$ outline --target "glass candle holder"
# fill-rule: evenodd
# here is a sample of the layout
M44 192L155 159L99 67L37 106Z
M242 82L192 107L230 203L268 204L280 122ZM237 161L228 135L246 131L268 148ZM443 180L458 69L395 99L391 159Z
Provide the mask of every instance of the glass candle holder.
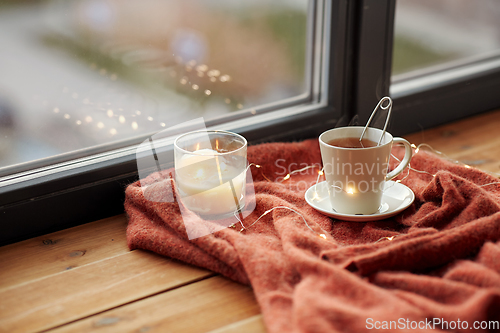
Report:
M174 142L175 160L175 179L180 199L185 208L208 220L223 219L239 212L245 205L246 172L247 164L247 140L239 134L225 131L195 131L179 136Z

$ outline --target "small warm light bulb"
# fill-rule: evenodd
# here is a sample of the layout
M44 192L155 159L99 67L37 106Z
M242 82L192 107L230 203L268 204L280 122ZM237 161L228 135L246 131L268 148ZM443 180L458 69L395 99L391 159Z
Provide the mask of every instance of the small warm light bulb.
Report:
M64 117L66 119L70 119L70 115L69 114L65 114Z
M283 180L287 180L291 177L290 174L287 174L283 179Z
M90 116L86 116L85 119L86 122L88 123L92 122L92 117Z
M387 237L388 240L391 241L393 240L395 236L390 236L392 237Z
M119 118L119 122L123 124L124 122L125 124L126 120L124 116L122 115L120 115Z
M222 76L218 79L222 82L227 82L231 80L229 79L231 79L229 75L224 75Z
M107 111L107 116L111 118L111 116L112 118L114 114L113 110L109 109Z
M116 135L117 134L117 130L115 128L111 128L109 132L111 135Z
M415 151L415 154L418 153L419 149L418 146Z
M318 174L322 176L323 174L324 176L324 173L321 169L320 171L319 169Z
M196 67L197 72L198 71L200 71L204 72L208 70L208 66L205 64L200 64L200 65Z
M54 114L55 113L59 113L60 109L59 111L59 107L58 109L57 107L53 109Z
M411 144L412 149L413 148L417 148L418 147L414 144Z
M133 122L132 121L131 126L133 130L137 130L138 129L138 125L137 122Z
M348 194L354 194L354 192L353 188L348 188L347 191Z
M200 143L197 143L195 150L196 151L198 151L200 148Z
M256 164L255 166L258 168L261 168L261 166Z
M166 125L166 124L162 122L163 123L160 123L161 128L162 127L165 127Z
M153 117L149 116L147 118L148 121L153 121L154 120Z
M138 115L141 115L141 111L137 110L135 113Z
M198 90L199 88L200 87L196 84L193 84L192 87L193 90Z
M208 96L211 95L212 92L211 91L207 89L207 91L206 89L204 93L206 93L204 94Z
M216 77L220 75L220 71L215 69L211 69L213 70L208 71L207 75L211 77Z
M472 167L468 165L464 165L466 169L467 168L470 169Z
M105 127L103 123L102 122L98 122L97 125L98 128L101 129Z
M321 234L318 236L326 240L327 238L325 234Z

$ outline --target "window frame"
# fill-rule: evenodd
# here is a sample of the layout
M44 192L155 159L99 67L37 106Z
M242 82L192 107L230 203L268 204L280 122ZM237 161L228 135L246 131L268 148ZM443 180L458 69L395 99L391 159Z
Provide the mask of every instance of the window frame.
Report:
M150 135L139 138L135 138L133 144L102 153L92 154L94 148L89 149L90 155L84 153L80 158L33 170L29 170L7 177L0 189L0 246L40 235L123 213L125 187L138 179L135 151L136 146ZM262 112L254 117L235 117L229 122L222 122L220 118L207 123L207 127L235 131L245 136L250 144L280 140L284 141L299 140L316 136L323 131L334 126L338 118L347 113L349 88L344 83L350 81L351 69L350 58L352 43L348 38L355 38L347 32L352 30L354 12L352 2L347 0L313 0L308 2L316 18L308 28L310 34L314 36L314 44L309 45L314 51L310 60L312 81L309 100L298 105L269 105L264 107L270 112ZM170 165L161 165L164 169ZM171 144L167 149L173 149Z

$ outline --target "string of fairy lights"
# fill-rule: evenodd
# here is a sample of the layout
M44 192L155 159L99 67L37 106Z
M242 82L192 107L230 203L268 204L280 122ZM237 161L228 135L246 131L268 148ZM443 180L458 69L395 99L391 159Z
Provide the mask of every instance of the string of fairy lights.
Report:
M301 217L306 227L319 237L325 240L327 239L326 234L314 230L308 223L304 215L295 209L285 206L277 206L267 210L248 226L245 226L236 213L234 215L241 226L240 233L244 232L261 220L261 219L275 210L280 209L285 209L293 212ZM420 145L410 144L414 150L414 155L418 154L423 148L427 148L433 153L443 158L456 164L464 166L466 168L472 168L471 166L449 157L445 154L437 150L425 143L418 144ZM282 183L290 179L294 175L312 169L319 169L319 165L310 165L299 169L291 171L284 176L277 180L277 182ZM400 183L408 177L411 171L423 174L426 174L434 178L437 175L427 171L415 169L409 164L407 168L407 174L402 178L395 181L396 183ZM397 237L402 235L402 234L386 237L382 237L374 243L378 243L385 240L392 241ZM322 168L316 172L318 173L315 185L319 184L320 177L325 174ZM500 185L500 181L478 185L480 187L484 187L496 185ZM253 166L259 169L262 168L259 164L252 163L246 168L248 169ZM261 170L261 176L268 181L273 182L264 174ZM488 172L498 178L500 178L500 173ZM401 162L397 157L392 154L390 155L399 162ZM316 192L313 198L320 199ZM235 224L231 226L235 229Z

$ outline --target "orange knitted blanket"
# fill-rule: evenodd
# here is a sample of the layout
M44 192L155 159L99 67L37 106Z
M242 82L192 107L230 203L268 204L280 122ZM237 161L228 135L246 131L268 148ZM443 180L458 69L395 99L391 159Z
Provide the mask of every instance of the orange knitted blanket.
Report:
M262 311L268 332L361 332L379 328L395 331L433 331L439 329L466 331L491 320L489 331L494 332L495 321L500 321L500 185L480 186L499 180L483 172L448 162L430 153L420 152L413 157L411 166L435 175L411 171L402 182L414 191L416 199L407 210L388 220L360 223L334 220L317 212L305 202L304 194L308 187L316 182L317 170L309 169L282 182L274 181L283 178L283 168L298 169L306 165L321 163L318 140L309 140L299 143L271 143L248 147L248 161L262 165L260 169L252 168L257 208L243 222L247 226L272 207L287 206L300 212L314 230L326 234L326 240L309 230L300 216L285 209L274 210L248 229L240 233L238 228L227 228L210 235L188 240L177 203L146 201L138 182L129 185L126 191L125 208L129 218L127 237L130 249L145 249L217 272L243 284L251 284ZM148 177L151 184L162 177L154 174ZM402 151L394 147L393 153L402 158Z

